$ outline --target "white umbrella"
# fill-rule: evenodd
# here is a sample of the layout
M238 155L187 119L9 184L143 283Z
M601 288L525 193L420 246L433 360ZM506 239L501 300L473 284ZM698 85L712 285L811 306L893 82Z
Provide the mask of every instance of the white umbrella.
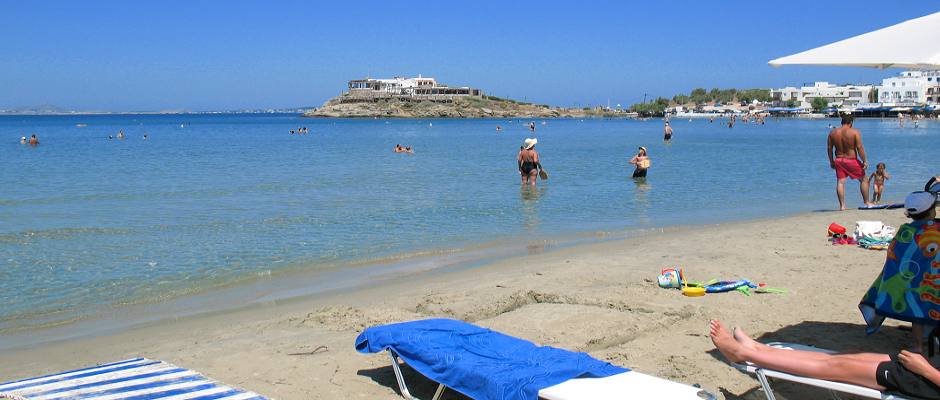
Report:
M902 22L898 24L799 53L769 61L772 66L789 65L793 64L810 65L857 66L881 68L940 68L940 41L936 40L940 35L940 12Z

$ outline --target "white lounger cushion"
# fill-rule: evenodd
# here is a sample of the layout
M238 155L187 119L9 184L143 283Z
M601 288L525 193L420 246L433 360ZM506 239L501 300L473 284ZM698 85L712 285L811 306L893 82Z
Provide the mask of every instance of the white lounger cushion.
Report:
M633 371L602 378L585 378L573 379L539 391L539 397L548 400L613 400L636 399L703 399L698 394L702 389Z

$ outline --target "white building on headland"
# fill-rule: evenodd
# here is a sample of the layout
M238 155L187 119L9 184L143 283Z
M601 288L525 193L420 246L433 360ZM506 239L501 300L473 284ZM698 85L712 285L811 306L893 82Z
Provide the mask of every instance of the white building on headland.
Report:
M907 105L912 105L930 103L936 104L940 98L940 71L936 70L928 71L903 71L897 76L883 79L882 85L878 87L879 93L878 99L882 104L898 105L902 104Z
M870 94L875 87L871 85L845 85L841 86L825 82L814 82L813 86L803 86L799 88L791 87L771 90L771 99L775 106L785 106L789 102L794 102L796 107L807 109L812 108L812 103L814 99L819 98L825 99L830 107L849 106L853 106L863 103L868 103Z
M420 87L433 87L438 86L435 78L424 78L419 75L417 78L412 78L396 77L389 79L367 79L353 80L349 81L348 88L351 90L365 90L380 91L395 94L404 94Z
M372 78L352 80L348 81L348 94L354 98L405 98L410 97L434 99L444 99L459 96L483 96L482 90L468 87L451 87L439 83L433 78L425 78L420 75L415 78L396 77L389 79L372 79Z

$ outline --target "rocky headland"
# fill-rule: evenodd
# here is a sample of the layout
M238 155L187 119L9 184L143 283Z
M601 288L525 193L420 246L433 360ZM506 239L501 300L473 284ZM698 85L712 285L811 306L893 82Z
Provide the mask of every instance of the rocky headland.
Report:
M471 96L454 98L451 102L418 101L411 99L391 98L365 102L355 102L345 93L327 101L320 107L303 115L309 117L346 118L510 118L572 118L618 116L625 114L592 109L563 108L522 102L489 96L477 97Z

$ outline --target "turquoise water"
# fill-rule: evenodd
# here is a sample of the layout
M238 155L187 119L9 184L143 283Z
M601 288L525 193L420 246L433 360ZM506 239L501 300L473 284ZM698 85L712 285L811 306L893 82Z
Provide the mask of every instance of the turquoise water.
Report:
M0 117L0 292L5 297L0 312L0 333L64 323L131 304L156 302L270 275L341 267L365 261L460 249L485 244L536 242L545 238L681 224L719 222L835 208L833 174L824 155L828 120L782 120L761 126L739 123L732 129L706 120L676 121L673 144L661 143L661 121L599 120L549 120L536 131L543 164L552 177L536 190L520 190L514 158L523 139L531 135L519 120L313 120L291 115L128 116ZM885 197L898 200L940 169L935 153L940 146L940 122L924 122L916 129L892 121L859 120L871 162L885 161L892 176ZM653 163L647 184L634 183L627 161L638 145L647 146ZM35 148L18 144L18 137L36 133L43 144ZM396 142L416 147L415 155L394 154L391 150ZM857 184L847 189L850 206L858 206ZM288 130L307 125L311 134L291 137ZM128 134L126 140L107 140L121 128ZM495 133L497 123L506 129Z

